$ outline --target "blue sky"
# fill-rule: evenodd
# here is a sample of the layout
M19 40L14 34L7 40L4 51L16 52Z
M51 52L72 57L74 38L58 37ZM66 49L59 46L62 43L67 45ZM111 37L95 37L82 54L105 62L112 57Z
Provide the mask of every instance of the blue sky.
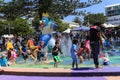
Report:
M95 5L91 6L87 8L79 9L82 10L86 10L86 12L97 13L104 13L105 15L105 6L111 5L114 4L118 4L119 3L120 5L120 0L102 0L102 3ZM68 15L70 16L65 17L64 20L69 21L73 21L76 16ZM10 0L4 0L7 1L12 1ZM83 0L84 1L86 0ZM81 0L81 1L82 1L82 0Z
M120 5L120 0L102 0L102 3L95 5L91 6L87 8L79 9L82 10L86 10L86 12L97 13L104 13L105 15L105 6L111 5L114 4L118 4L119 3ZM69 21L73 21L76 16L72 16L70 15L65 18L64 19L64 20ZM78 15L78 17L79 17L79 16Z

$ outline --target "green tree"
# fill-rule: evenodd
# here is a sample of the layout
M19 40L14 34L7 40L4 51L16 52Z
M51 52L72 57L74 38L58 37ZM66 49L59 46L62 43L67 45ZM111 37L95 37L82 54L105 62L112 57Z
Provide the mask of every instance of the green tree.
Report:
M14 33L17 33L15 34L25 36L33 33L33 29L31 29L27 22L25 22L27 21L21 18L16 18L18 19L15 19L11 25L14 27Z
M54 14L60 17L58 17L60 20L61 16L62 18L69 15L79 15L84 14L84 11L80 12L82 11L78 12L80 11L76 11L76 9L84 8L97 4L101 2L101 0L94 0L90 1L90 0L82 2L83 1L77 0L12 0L11 2L3 3L4 5L3 4L1 10L0 8L0 13L4 14L4 18L8 20L16 20L14 19L19 18L25 16L28 18L33 17L35 12L39 13L38 16L39 16L39 20L38 19L37 17L36 21L32 22L35 24L32 24L37 26L39 25L38 23L40 22L38 22L41 18L42 18L42 14L43 12L46 13L50 13L48 14L54 16ZM55 20L58 24L59 28L65 29L63 28L62 27L62 26L66 28L66 24L65 27L60 21L56 20Z
M44 12L48 12L50 14L57 14L61 16L62 17L70 15L80 15L84 13L82 12L76 11L76 9L78 9L88 7L99 3L103 1L99 0L94 0L90 1L90 0L83 2L82 2L79 0L39 0L39 5L38 3L39 7L38 5L39 8L40 20L42 16L43 11Z
M0 4L4 2L4 0L0 0Z
M23 16L26 16L26 14L29 18L29 14L33 13L30 11L32 11L31 7L28 6L32 6L32 2L30 1L31 2L26 2L26 0L12 0L12 1L5 3L6 2L2 3L1 3L0 7L1 5L0 12L0 13L4 14L4 18L8 20L13 20L17 18L19 18Z
M61 18L60 20L60 16L59 15L53 14L54 15L50 15L50 19L56 23L57 23L57 26L55 30L58 31L62 32L63 31L69 27L67 24L63 24ZM38 29L40 25L39 23L39 19L38 12L35 16L33 21L32 22L33 25L36 31L39 31L39 29Z
M5 31L5 29L6 23L1 21L0 22L0 35L3 35Z
M89 14L84 17L84 24L87 25L87 24L91 25L95 23L96 22L98 22L105 23L107 19L107 16L103 16L105 15L103 13L100 13L96 14Z
M21 18L18 18L12 21L4 21L2 22L1 20L0 25L0 31L1 35L6 34L10 34L8 33L12 34L16 34L21 36L25 36L33 33L33 29L31 29L26 21L27 20L25 20Z
M65 30L70 26L62 22L62 20L61 20L59 15L55 14L51 14L53 15L50 15L50 19L51 19L56 22L58 26L57 26L55 30L61 32Z
M84 12L76 12L76 9L84 8L87 7L97 4L101 2L101 0L94 0L90 1L90 0L82 2L79 0L12 0L11 2L7 2L0 11L1 13L5 14L4 16L8 19L14 19L19 17L28 15L29 17L32 16L33 13L31 12L35 12L38 11L39 13L40 20L42 17L42 13L44 12L48 12L50 14L56 14L62 17L63 16L67 16L72 14L73 15L79 15L83 13Z
M38 33L40 31L39 29L40 23L39 24L40 19L39 21L39 16L37 12L34 16L34 18L32 22L32 25Z
M79 24L80 25L82 25L82 20L78 17L77 17L72 21Z
M57 25L58 25L55 30L59 32L63 32L65 30L69 27L69 25L64 23L59 19L60 20L56 20Z

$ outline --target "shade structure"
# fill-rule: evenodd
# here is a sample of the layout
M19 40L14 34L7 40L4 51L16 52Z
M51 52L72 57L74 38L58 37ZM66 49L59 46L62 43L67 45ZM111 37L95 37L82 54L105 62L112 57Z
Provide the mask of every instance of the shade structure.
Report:
M1 37L9 38L13 38L15 36L11 34L9 35L4 35Z
M117 27L117 25L109 24L104 23L103 26L106 28L112 28Z
M69 28L64 31L62 32L65 33L70 33L71 29Z
M81 27L74 28L73 31L89 31L91 29L89 27L83 26L79 26Z
M54 34L58 32L54 31L51 33Z

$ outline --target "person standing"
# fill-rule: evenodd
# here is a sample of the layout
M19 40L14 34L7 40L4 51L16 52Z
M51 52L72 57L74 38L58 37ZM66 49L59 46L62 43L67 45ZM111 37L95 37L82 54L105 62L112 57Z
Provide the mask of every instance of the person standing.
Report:
M72 67L73 69L75 64L77 69L78 67L77 54L78 50L77 47L78 41L79 40L73 40L72 47L71 46L71 51L72 63Z
M95 22L93 26L91 26L90 31L90 41L91 51L91 55L92 53L94 63L96 68L100 68L99 65L99 57L98 56L100 52L100 42L102 42L100 36L100 30L99 30L101 23L97 22L96 23Z

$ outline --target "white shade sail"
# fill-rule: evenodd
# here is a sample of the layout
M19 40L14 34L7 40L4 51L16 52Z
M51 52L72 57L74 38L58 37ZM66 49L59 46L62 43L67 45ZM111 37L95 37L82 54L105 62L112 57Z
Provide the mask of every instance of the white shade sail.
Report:
M65 33L70 33L71 29L69 28L64 31L62 32Z

